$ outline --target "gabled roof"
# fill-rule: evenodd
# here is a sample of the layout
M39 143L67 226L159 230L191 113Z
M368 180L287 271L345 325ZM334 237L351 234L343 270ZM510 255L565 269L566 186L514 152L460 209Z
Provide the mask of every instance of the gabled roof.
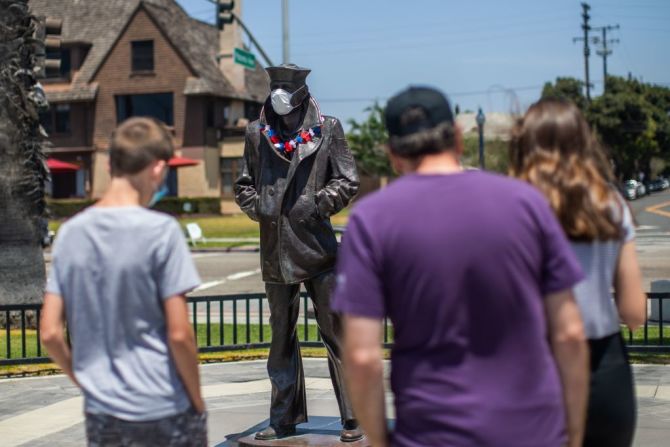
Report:
M186 94L209 94L217 96L251 100L261 102L266 98L269 87L268 79L263 68L257 65L255 70L246 70L246 87L244 92L236 91L219 68L216 59L219 49L218 29L212 25L193 19L173 0L30 0L29 4L33 14L51 16L63 19L62 39L64 44L73 43L83 43L90 44L91 48L83 65L73 80L72 91L89 88L96 74L138 8L144 8L187 64L195 73L196 79L189 80L185 90Z

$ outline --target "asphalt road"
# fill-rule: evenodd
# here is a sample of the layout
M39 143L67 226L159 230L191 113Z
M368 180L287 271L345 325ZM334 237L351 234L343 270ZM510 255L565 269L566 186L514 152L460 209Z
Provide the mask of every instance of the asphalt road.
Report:
M645 286L648 291L652 280L670 279L670 189L634 201L629 202L635 216L638 226L637 239L638 251L645 281ZM210 295L263 292L264 288L260 272L260 256L258 252L236 252L234 253L194 253L194 259L204 284L194 295Z
M248 252L241 252L223 253L219 252L201 253L194 253L193 258L203 283L199 289L191 294L195 296L264 292L264 286L261 280L260 263L260 253L250 251Z
M643 198L628 202L630 205L639 224L643 228L648 227L654 227L658 230L666 232L670 232L670 189L649 195Z
M645 289L649 290L651 282L660 279L670 279L670 189L633 201L629 202L638 224L637 238L638 252L645 282ZM264 292L264 285L261 279L260 264L260 255L257 251L250 250L237 252L219 252L193 253L193 258L201 277L203 284L200 289L192 293L193 296L250 293Z
M650 291L662 291L654 288L653 282L664 280L670 280L670 189L662 192L656 193L634 201L629 202L638 225L636 235L637 250L642 271L645 290Z

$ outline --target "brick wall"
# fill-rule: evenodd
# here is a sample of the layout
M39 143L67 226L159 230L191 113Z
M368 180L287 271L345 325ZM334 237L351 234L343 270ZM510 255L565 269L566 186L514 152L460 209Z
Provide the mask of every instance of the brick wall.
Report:
M185 98L183 92L186 80L192 73L184 61L170 44L160 30L143 9L139 9L120 38L112 49L93 81L99 83L99 90L96 103L94 141L97 148L106 149L108 145L108 138L117 124L115 100L115 95L158 93L174 93L174 122L176 142L181 147L184 134ZM154 40L154 72L149 75L132 74L131 59L131 42L137 40Z
M54 147L92 147L92 136L94 116L93 115L93 105L90 103L70 103L70 122L71 132L68 134L54 134L50 135L50 140ZM50 108L55 109L60 104L53 104Z

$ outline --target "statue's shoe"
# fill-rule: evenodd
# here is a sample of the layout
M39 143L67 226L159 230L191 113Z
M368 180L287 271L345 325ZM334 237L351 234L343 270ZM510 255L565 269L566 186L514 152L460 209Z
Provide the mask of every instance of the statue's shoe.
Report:
M355 442L362 439L364 437L364 433L358 425L352 427L345 425L341 432L340 437L340 442Z
M255 440L267 441L279 439L295 435L296 429L294 425L290 425L288 426L283 426L276 428L272 426L269 426L255 434Z

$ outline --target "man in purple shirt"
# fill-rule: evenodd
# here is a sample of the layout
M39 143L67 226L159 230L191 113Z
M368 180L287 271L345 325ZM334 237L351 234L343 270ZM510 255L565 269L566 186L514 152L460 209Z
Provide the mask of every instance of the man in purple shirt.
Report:
M582 277L579 264L544 197L532 187L512 179L479 171L464 171L459 162L464 146L446 97L434 89L413 87L390 99L386 111L390 157L395 169L404 176L383 190L363 199L352 212L338 260L338 283L331 307L345 315L345 373L354 409L373 446L511 446L522 447L581 446L588 384L587 352L581 319L571 289ZM391 382L396 411L395 429L390 438L386 429L380 336L383 317L389 316L394 328Z

